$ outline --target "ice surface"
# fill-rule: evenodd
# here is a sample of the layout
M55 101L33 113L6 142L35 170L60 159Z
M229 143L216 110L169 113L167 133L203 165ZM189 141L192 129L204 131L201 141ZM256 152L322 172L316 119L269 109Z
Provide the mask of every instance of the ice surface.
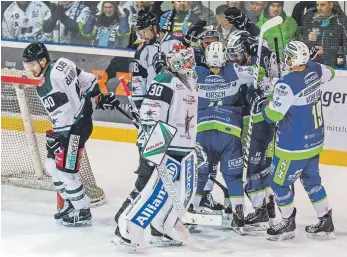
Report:
M104 189L108 202L103 206L92 209L93 218L93 226L88 228L68 228L57 225L53 219L56 203L56 193L50 192L2 185L1 204L2 209L1 240L0 256L44 256L61 257L130 256L134 254L120 252L111 241L115 229L114 215L131 190L136 177L133 171L137 168L138 158L137 150L133 144L119 143L97 140L91 140L87 145L89 158L98 184ZM336 240L321 242L313 242L307 240L303 231L305 226L317 222L317 218L309 200L300 183L296 183L296 196L295 201L298 212L296 237L292 240L279 242L273 242L267 241L262 233L245 236L241 236L225 229L203 228L201 233L192 234L185 246L177 248L153 248L143 249L143 256L185 256L194 257L215 256L219 254L224 256L257 257L268 257L272 256L287 257L293 256L304 257L341 257L347 257L347 189L346 185L347 177L347 168L321 165L321 172L323 183L327 191L332 210L335 227ZM214 194L216 199L222 201L222 191L215 187ZM247 199L247 212L253 211ZM221 181L223 180L219 173L217 178Z

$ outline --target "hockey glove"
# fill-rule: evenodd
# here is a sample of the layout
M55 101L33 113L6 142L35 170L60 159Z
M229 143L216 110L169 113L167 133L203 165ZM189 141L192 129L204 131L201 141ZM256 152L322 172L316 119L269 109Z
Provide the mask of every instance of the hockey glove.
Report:
M197 168L199 168L204 165L207 161L207 155L202 146L197 142L195 144L195 149L194 149L197 156Z
M153 66L155 70L156 74L159 74L162 69L166 64L166 58L165 53L162 52L154 56L153 61Z
M249 18L237 8L235 7L230 7L232 8L228 8L224 13L226 17L230 24L234 25L234 27L240 30L247 30L250 26L252 24Z
M258 45L259 45L257 40L253 38L248 37L244 42L244 45L246 49L247 54L252 56L256 56L257 54L258 49Z
M255 113L259 112L263 104L268 102L268 100L266 96L264 95L263 91L259 88L256 89L252 86L248 88L247 97L246 95L246 100L249 104L254 106L253 112Z
M98 103L96 107L96 109L105 110L113 110L119 106L120 105L120 101L116 98L114 93L112 92L110 92L105 95L101 94L100 94L98 98Z
M61 140L60 135L52 130L47 130L46 133L46 148L48 152L48 154L56 156L54 155L59 151L60 147Z
M192 42L197 42L199 38L198 36L204 31L204 27L206 26L207 22L205 21L199 21L189 28L184 38L185 41Z

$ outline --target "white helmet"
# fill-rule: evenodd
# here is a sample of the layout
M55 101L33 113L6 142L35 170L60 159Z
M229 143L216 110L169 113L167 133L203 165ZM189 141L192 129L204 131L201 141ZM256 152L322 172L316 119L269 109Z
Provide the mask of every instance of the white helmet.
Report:
M210 67L216 67L220 68L224 66L226 62L226 53L225 48L224 48L222 43L220 42L211 42L213 43L209 44L205 51L206 64Z
M304 65L308 62L310 58L310 54L308 46L303 42L299 41L290 41L286 46L283 52L284 56L284 61L286 65L290 68L296 66ZM289 58L291 61L291 65L288 64Z

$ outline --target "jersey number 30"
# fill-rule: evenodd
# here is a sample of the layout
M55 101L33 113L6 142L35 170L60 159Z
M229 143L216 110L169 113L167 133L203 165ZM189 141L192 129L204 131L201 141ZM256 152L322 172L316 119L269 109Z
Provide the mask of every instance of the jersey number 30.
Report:
M163 86L159 85L153 84L151 87L149 92L148 93L149 95L154 96L161 96L161 94L163 90Z
M321 100L320 100L313 104L312 109L313 118L314 118L315 129L318 129L323 123L322 109L322 105Z

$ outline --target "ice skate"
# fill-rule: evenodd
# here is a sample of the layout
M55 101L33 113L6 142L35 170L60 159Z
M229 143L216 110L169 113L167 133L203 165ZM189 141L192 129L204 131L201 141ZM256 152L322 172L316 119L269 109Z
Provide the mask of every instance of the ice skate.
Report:
M179 241L175 240L168 236L161 233L151 226L151 233L152 237L150 241L150 243L152 246L159 247L164 247L177 246L181 246L183 243Z
M267 229L267 239L271 241L286 240L291 239L295 237L295 233L296 225L295 220L296 212L296 208L294 208L293 212L289 218L282 218L281 222L279 224L272 226L271 227Z
M75 210L70 200L66 199L68 200L65 200L63 209L59 210L55 215L54 213L54 219L55 219L57 223L61 223L62 222L62 218L67 215L74 210Z
M215 201L214 200L210 191L204 191L199 206L194 208L194 210L196 213L207 214L214 214L221 215L224 208L225 207L221 204Z
M272 194L269 198L269 202L266 205L268 215L269 219L268 223L269 223L270 226L274 225L274 220L276 217L276 211L275 206L276 208L274 197Z
M239 204L241 205L236 205L235 210L237 211L233 212L232 213L232 208L230 204L225 210L225 213L228 214L229 220L231 220L231 228L237 233L241 235L245 234L244 233L244 229L245 223L244 214L243 205Z
M68 214L63 217L62 220L62 225L70 227L81 227L88 226L92 225L92 216L89 208L86 209L81 209L79 210L75 209Z
M249 213L245 218L245 230L250 231L259 231L267 229L269 226L268 221L269 223L269 218L267 210L267 206L268 205L264 204L254 210L256 211L252 213Z
M332 209L330 209L328 213L322 217L319 218L319 222L317 224L313 225L306 226L305 230L306 234L309 239L320 240L324 241L325 240L329 240L336 239L336 237L334 233L334 227L332 219Z
M118 226L117 227L115 231L115 235L111 241L111 242L115 244L119 250L126 252L132 253L136 252L137 248L140 245L135 244L131 244L130 240L125 238L121 236Z

